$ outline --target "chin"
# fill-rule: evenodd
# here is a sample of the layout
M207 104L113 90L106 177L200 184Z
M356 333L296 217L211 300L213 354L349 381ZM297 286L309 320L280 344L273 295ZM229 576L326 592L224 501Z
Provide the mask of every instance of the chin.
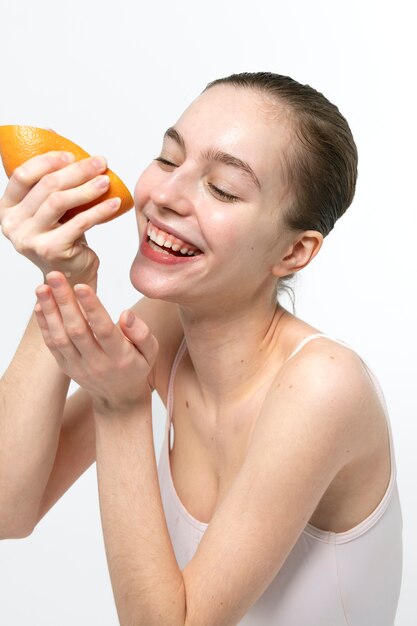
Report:
M162 275L156 275L155 272L150 273L139 263L137 254L132 264L130 270L130 281L133 287L141 294L149 298L155 299L159 299L167 301L176 302L176 300L170 290L170 282Z

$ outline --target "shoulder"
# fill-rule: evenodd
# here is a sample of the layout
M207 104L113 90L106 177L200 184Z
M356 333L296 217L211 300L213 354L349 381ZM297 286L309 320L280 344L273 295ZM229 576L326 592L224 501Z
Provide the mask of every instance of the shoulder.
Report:
M310 437L313 444L343 456L346 463L352 460L352 450L357 457L365 453L368 446L375 442L380 434L381 416L383 410L373 382L363 361L354 350L325 337L319 337L309 342L295 355L288 360L278 372L270 387L263 406L259 428L288 438L300 436Z
M328 400L335 394L335 399L344 397L354 402L366 391L371 391L373 387L367 368L358 353L346 345L341 344L327 337L317 337L310 341L296 354L287 360L277 375L277 381L285 382L289 379L294 379L298 387L302 387L304 391L318 397L322 396Z

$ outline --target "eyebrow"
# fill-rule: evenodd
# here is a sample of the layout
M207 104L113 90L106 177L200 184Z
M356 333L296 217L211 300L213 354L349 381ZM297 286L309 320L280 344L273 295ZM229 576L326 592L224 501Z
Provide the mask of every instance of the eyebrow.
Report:
M247 175L248 175L253 184L261 190L260 182L255 173L248 163L228 153L210 148L210 149L203 151L201 155L203 159L216 161L233 167L240 170ZM173 127L169 127L164 134L164 139L170 138L180 145L184 152L186 152L185 143L183 138L179 132Z

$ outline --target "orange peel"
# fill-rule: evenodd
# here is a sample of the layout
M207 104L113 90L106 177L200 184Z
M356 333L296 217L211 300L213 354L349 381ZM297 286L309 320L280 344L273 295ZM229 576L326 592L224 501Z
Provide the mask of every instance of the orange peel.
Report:
M31 126L17 125L0 126L0 154L6 174L10 178L15 169L32 157L51 151L64 151L73 153L77 162L91 156L79 146L66 138L50 130ZM121 197L121 205L117 211L104 221L109 221L116 218L131 209L134 205L133 198L123 181L111 170L107 169L104 173L109 176L110 184L107 192L91 202L70 209L61 217L60 222L66 222L75 215L107 199L114 197Z

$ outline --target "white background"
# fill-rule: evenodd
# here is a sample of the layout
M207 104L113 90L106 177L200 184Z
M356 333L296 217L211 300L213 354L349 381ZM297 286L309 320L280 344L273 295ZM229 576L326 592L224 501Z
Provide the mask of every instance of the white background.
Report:
M416 2L306 0L279 2L212 0L208 2L104 2L38 0L34 2L10 2L0 10L0 55L1 73L0 124L16 123L51 127L92 153L103 154L132 190L139 173L159 151L162 133L211 79L235 72L264 70L287 74L318 89L339 106L351 125L360 153L359 180L355 202L327 239L319 255L296 282L296 312L299 317L354 346L369 362L382 383L388 403L394 436L404 523L404 574L396 626L410 626L416 623L415 582L417 575L417 512L415 495L417 411L415 375L416 333L415 327L416 159ZM28 539L0 542L0 626L114 626L118 624L106 563L99 514L95 467L91 467L53 508ZM99 295L114 317L138 298L127 275L138 244L134 216L133 212L93 230L87 237L101 258ZM16 253L4 237L0 239L0 372L6 369L27 322L34 299L34 288L42 281L39 271ZM154 422L157 457L159 453L165 417L161 403L155 400ZM3 190L7 179L0 173L0 186Z

